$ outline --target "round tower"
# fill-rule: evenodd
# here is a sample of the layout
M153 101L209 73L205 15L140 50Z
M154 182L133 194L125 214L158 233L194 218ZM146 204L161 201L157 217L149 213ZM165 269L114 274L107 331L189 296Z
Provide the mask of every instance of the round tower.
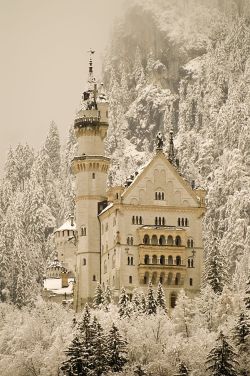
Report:
M98 218L98 205L107 199L106 192L106 187L107 175L109 164L109 158L104 156L104 140L106 136L108 127L108 103L105 95L102 89L98 91L97 85L93 73L92 59L90 55L89 69L88 88L83 94L81 108L77 114L74 124L75 131L78 143L78 155L74 157L72 165L73 172L76 176L76 225L78 236L78 240L76 270L76 284L74 294L74 302L75 308L78 312L87 301L91 301L94 295L97 282L100 282L101 255L100 252L100 226ZM94 51L90 51L91 55Z

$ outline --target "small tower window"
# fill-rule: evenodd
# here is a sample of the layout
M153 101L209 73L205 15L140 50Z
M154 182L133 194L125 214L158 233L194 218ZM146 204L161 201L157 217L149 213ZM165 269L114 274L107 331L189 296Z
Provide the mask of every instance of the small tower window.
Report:
M95 173L92 173L92 179L95 179Z
M83 258L83 264L85 267L86 263L86 258Z
M83 226L81 228L81 236L86 236L86 228L87 227Z
M132 284L132 276L129 276L129 283Z
M189 281L190 286L193 286L193 279L191 277Z

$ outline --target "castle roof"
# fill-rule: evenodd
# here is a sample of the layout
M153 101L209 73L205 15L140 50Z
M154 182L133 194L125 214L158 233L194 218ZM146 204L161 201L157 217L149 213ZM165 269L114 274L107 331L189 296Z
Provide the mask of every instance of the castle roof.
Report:
M74 221L73 222L73 227L71 221L70 219L68 220L62 225L53 232L57 232L67 230L71 230L75 231L76 229L76 225Z

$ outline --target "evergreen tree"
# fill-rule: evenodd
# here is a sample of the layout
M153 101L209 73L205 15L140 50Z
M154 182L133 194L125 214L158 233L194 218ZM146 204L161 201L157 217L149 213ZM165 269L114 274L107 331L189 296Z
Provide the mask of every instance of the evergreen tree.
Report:
M104 294L101 286L99 282L98 282L96 287L95 294L93 300L93 304L94 308L100 308L104 302Z
M97 322L95 324L93 323L94 332L93 333L93 338L92 342L93 352L90 358L92 365L89 375L97 376L101 376L102 375L109 370L108 362L107 359L107 355L108 351L106 343L106 338L104 334L103 329L100 324Z
M87 375L87 372L83 373L82 361L81 356L82 358L82 345L78 335L76 335L73 339L67 350L65 352L67 359L63 361L60 368L63 373L68 376L78 376L82 375L83 376Z
M247 283L246 282L246 287L244 299L245 305L247 310L250 310L250 278L249 276Z
M179 365L178 373L174 376L187 376L189 375L189 371L185 364L182 361Z
M120 317L127 317L130 315L129 298L124 287L123 288L122 286L121 291L118 304L118 312Z
M58 177L60 173L61 156L60 155L60 143L59 132L55 122L52 121L50 125L49 132L49 133L46 139L44 148L49 158L50 164L51 169L55 177Z
M246 350L248 347L249 343L248 343L250 332L250 324L248 316L243 312L242 311L238 317L238 319L236 325L234 329L234 339L236 344L240 349L242 351Z
M159 282L157 290L156 297L157 307L163 311L163 312L167 313L166 303L164 291L162 287L162 284Z
M103 304L106 310L108 310L108 306L112 303L112 295L111 290L109 286L110 285L107 285L103 295L104 295Z
M178 296L176 304L174 311L173 320L176 325L177 331L184 333L187 338L190 337L190 334L193 315L194 315L193 310L193 303L191 299L187 297L184 290L181 290Z
M107 342L108 354L107 358L108 360L108 364L110 368L113 372L120 372L128 361L127 356L127 343L125 339L123 339L119 332L117 327L113 324L111 329L107 337Z
M237 376L236 367L238 363L236 359L236 354L232 346L228 342L228 341L221 331L216 341L216 345L210 352L207 357L206 364L206 369L209 375L214 376Z
M157 304L155 299L152 285L151 280L148 286L147 296L146 301L146 313L149 315L158 313L157 312Z

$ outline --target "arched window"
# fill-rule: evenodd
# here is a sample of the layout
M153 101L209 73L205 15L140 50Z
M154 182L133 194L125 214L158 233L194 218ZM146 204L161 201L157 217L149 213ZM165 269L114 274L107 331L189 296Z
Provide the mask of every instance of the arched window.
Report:
M83 265L86 265L86 258L83 258Z
M167 284L170 285L172 284L173 274L171 273L168 274Z
M171 293L170 298L170 306L171 308L175 308L176 304L177 297L175 293Z
M132 216L132 224L135 224L135 216Z
M173 258L170 254L170 256L168 256L168 265L173 265Z
M165 199L165 195L163 191L162 193L161 198L163 201Z
M155 225L158 225L158 217L155 217Z
M194 265L194 261L195 260L191 259L191 266L193 269Z
M189 281L190 286L193 286L193 279L191 277Z
M167 239L167 245L168 245L172 246L173 244L173 238L170 234Z
M158 256L154 255L152 257L152 264L157 264L157 257Z
M159 220L159 225L163 224L162 223L161 218L160 216L158 220Z
M149 263L149 255L145 255L144 258L144 264L148 265Z
M149 274L147 271L144 276L144 282L143 280L144 284L148 284L149 282Z
M163 265L165 264L165 257L166 256L162 255L160 257L160 264Z
M152 277L152 284L156 284L157 282L157 272L153 272Z
M143 221L141 215L139 218L139 224L141 224L142 226Z
M128 257L128 265L130 265L130 257Z
M163 273L160 274L159 282L162 284L164 283L165 279L165 274Z
M151 244L153 245L157 245L158 243L158 239L156 235L153 235L151 239Z
M176 236L175 241L175 245L177 246L181 246L181 240L180 236Z
M180 273L177 273L175 279L175 285L180 285L180 280L181 276Z
M155 200L158 200L158 194L159 193L155 192Z
M144 235L143 242L145 244L150 244L150 240L149 235L145 234L147 235Z
M188 259L188 268L192 267L191 266L191 261L192 260Z
M132 276L129 276L129 282L131 285L132 281Z
M130 239L131 238L127 237L127 245L130 245Z
M176 258L176 265L181 265L181 258L182 257L178 256Z
M81 236L86 236L86 228L87 227L83 226L81 228Z
M92 173L92 179L95 179L95 173Z
M165 223L165 218L163 216L162 220L162 224L164 227Z
M139 224L139 219L137 215L136 218L136 224Z
M181 226L181 220L182 219L178 218L178 226Z
M96 281L96 275L93 275L93 281Z
M187 228L188 224L188 220L189 219L185 218L185 225Z
M131 262L130 260L132 266L133 264L133 257L131 257Z
M159 244L162 245L166 245L166 240L164 235L161 235L159 239Z

